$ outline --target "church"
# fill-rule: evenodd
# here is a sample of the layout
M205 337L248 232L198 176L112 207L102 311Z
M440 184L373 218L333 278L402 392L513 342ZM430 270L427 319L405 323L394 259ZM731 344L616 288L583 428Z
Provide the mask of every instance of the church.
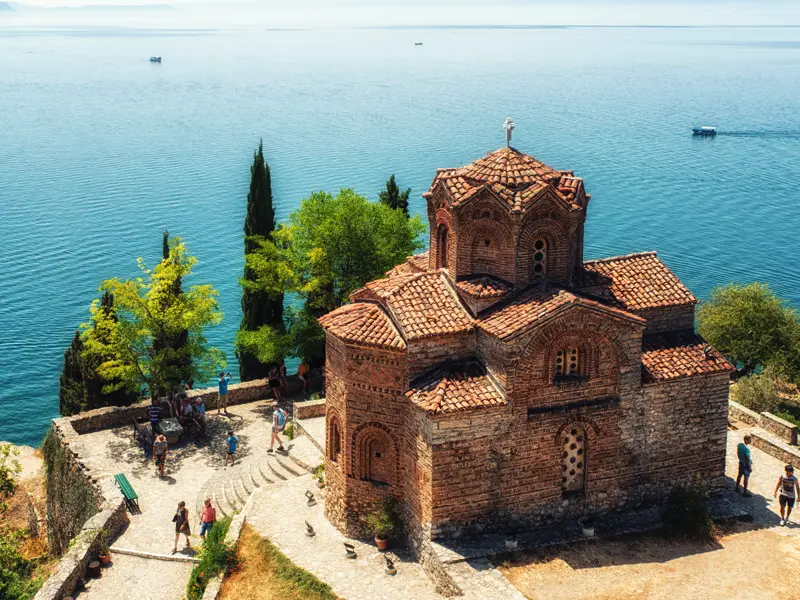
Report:
M364 517L387 495L400 500L406 533L418 553L428 542L470 532L503 531L616 510L625 510L663 501L672 489L700 478L713 489L721 484L724 476L730 363L694 331L695 297L653 251L593 260L584 260L584 228L590 199L582 179L570 171L558 171L508 145L466 166L438 170L426 197L431 247L352 293L350 302L319 319L326 332L326 515L341 531L352 536L365 536Z

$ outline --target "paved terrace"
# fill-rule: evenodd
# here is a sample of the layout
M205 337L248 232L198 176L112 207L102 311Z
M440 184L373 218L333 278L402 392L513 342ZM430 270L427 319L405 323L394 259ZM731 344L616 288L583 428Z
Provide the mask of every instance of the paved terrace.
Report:
M178 543L179 553L170 557L174 541L173 515L179 501L185 501L191 515L192 546L199 547L199 507L204 497L211 497L218 510L218 518L242 509L249 494L257 488L294 478L306 472L302 466L314 467L322 461L319 453L306 436L285 443L290 455L271 456L266 453L269 443L272 411L270 399L230 407L228 416L217 416L215 411L209 413L206 438L193 439L184 434L178 443L170 447L165 478L159 477L154 461L133 438L133 424L81 435L75 447L95 476L125 473L138 495L141 515L129 515L130 523L112 547L113 566L103 570L102 578L89 582L88 589L75 596L84 600L110 600L136 598L147 600L176 600L184 598L186 584L192 567L194 552L182 549L184 538ZM240 440L237 465L225 468L225 439L230 428Z

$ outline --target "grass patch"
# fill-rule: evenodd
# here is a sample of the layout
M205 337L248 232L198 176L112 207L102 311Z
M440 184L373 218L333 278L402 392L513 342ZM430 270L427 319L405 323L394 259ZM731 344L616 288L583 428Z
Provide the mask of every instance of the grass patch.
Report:
M295 565L269 541L259 536L252 528L245 524L239 541L238 550L239 565L225 582L222 589L221 600L239 600L245 598L250 600L339 600L328 585L307 571Z
M210 531L206 534L206 539L200 552L200 562L195 565L191 573L187 587L187 600L201 600L203 596L209 579L228 571L236 565L236 554L233 548L224 542L231 522L231 516L217 521Z

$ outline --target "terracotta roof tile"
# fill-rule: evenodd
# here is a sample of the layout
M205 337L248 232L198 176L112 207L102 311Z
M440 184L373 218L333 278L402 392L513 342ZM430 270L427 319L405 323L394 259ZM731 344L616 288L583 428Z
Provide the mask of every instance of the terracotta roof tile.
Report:
M624 309L633 311L666 306L692 304L697 302L696 298L681 282L678 278L664 263L659 260L655 251L584 262L584 269L612 278L610 290L616 300Z
M507 406L507 400L492 382L481 365L477 361L436 370L432 374L425 376L405 394L413 403L430 413L440 414L492 407Z
M373 303L360 302L352 304L345 305L321 317L319 321L323 328L333 335L347 341L373 346L384 347L401 350L406 348L406 344L392 323L391 320L381 307Z
M458 170L459 174L474 180L489 183L495 182L509 187L526 186L539 181L545 181L550 182L559 178L559 173L547 165L513 148L507 147L493 152L486 156Z
M702 374L730 372L734 370L733 366L714 348L707 344L699 335L690 332L646 337L643 343L642 363L644 368L644 374L645 382L652 382L670 380Z
M428 271L429 261L429 252L426 251L421 253L407 257L405 261L399 265L398 265L386 273L386 276L391 278L397 275L413 274Z
M511 285L491 276L482 275L465 280L459 281L456 285L462 292L476 298L495 298L505 296L511 289Z
M566 290L541 286L527 291L507 304L503 304L477 319L476 325L488 333L505 341L531 326L538 321L554 313L563 307L569 305L579 305L598 309L642 324L647 323L644 319L622 310L602 304L596 301L578 296Z

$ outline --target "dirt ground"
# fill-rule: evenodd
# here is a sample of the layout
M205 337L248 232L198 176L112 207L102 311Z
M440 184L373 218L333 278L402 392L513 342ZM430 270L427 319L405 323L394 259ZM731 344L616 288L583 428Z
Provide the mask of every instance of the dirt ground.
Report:
M695 600L699 598L719 598L727 600L800 600L800 510L792 515L795 522L786 527L779 526L778 503L773 497L774 485L783 466L779 461L753 448L754 473L751 482L752 499L735 496L748 506L754 519L752 523L739 523L721 531L717 542L705 543L672 540L657 534L593 541L515 556L513 561L497 563L501 572L531 600L551 600L567 596L571 600ZM735 446L746 431L731 431L728 442L728 493L732 494L733 480L729 478L736 473Z

